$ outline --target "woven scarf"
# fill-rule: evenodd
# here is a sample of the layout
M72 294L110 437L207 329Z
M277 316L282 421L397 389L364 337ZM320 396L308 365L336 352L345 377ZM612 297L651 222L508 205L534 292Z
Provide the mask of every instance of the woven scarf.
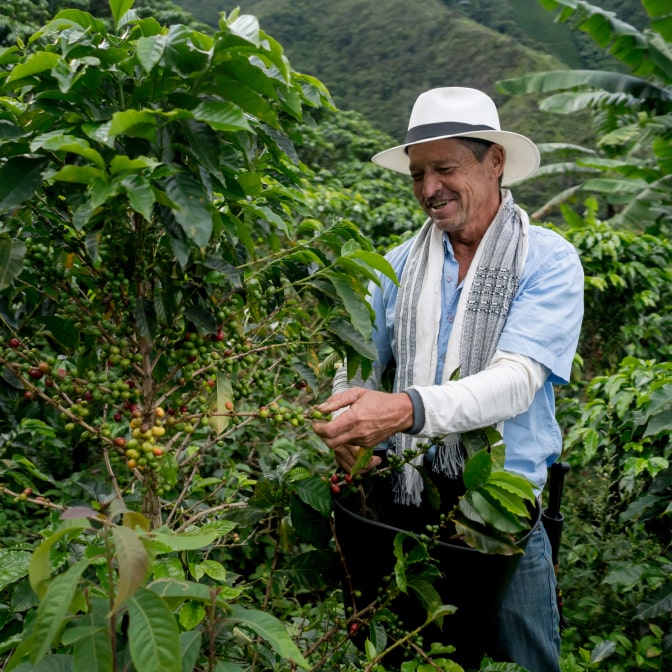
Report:
M461 379L483 370L493 357L513 299L516 293L527 250L528 215L516 206L508 190L502 190L502 204L480 243L464 281L447 350L442 383L451 379L456 371ZM429 219L421 229L411 249L403 271L395 309L395 355L397 367L394 388L398 392L413 385L424 386L435 384L438 354L437 345L441 315L442 283L444 256L444 234ZM433 442L436 447L432 470L452 478L461 477L467 453L457 433ZM421 476L414 465L422 464L423 456L421 452L410 464L405 464L395 483L395 502L420 506L423 486ZM401 458L407 450L417 450L418 438L399 432L389 443Z

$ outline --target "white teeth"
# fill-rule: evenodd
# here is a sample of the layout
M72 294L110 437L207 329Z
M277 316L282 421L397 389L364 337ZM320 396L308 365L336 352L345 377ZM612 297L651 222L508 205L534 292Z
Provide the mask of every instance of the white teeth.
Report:
M443 207L447 204L447 201L443 201L439 202L436 202L429 204L432 209L439 209Z

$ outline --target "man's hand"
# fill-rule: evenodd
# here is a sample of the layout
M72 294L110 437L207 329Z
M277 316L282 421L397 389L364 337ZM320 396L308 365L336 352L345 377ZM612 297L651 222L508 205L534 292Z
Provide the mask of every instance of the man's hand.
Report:
M350 407L331 421L313 423L314 430L330 448L334 450L337 463L349 472L357 458L358 447L373 447L396 433L410 428L413 424L413 407L409 396L404 393L386 393L355 387L329 397L318 409L323 412L333 412L345 407Z
M333 448L335 461L340 468L350 475L354 466L359 458L362 447L347 444ZM361 471L366 472L380 465L382 459L378 456L373 456L369 462Z

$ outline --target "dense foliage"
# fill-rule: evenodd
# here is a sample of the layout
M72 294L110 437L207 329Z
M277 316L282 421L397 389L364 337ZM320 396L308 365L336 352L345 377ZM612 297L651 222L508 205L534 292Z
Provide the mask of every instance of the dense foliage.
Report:
M320 415L309 403L318 391L322 365L334 354L371 357L366 341L371 328L363 281L388 268L355 227L344 219L324 224L315 217L300 190L302 177L290 139L310 108L330 103L319 81L291 70L279 44L261 31L254 17L230 16L211 37L179 23L165 28L130 11L132 1L111 1L111 25L79 9L62 10L23 46L2 50L0 205L3 213L0 247L2 493L18 504L3 514L6 540L18 544L2 551L2 587L13 589L2 617L2 653L16 649L6 669L56 665L64 656L77 670L99 659L98 670L118 668L126 658L139 670L171 670L198 664L212 670L217 660L258 657L307 663L280 623L262 607L285 581L278 577L258 594L253 583L236 586L236 567L264 566L265 551L278 554L273 568L305 575L298 584L321 585L331 554L306 552L329 537L330 490L327 479L309 469L322 453L307 423ZM269 648L247 653L248 635L230 638L234 625L265 639ZM34 555L23 545L26 532L46 530ZM272 537L256 551L255 535ZM287 536L290 509L294 527Z
M571 520L567 542L566 611L570 628L565 632L563 669L567 672L596 668L614 670L661 670L671 665L672 575L670 557L672 482L671 456L672 402L669 311L672 259L669 179L672 142L672 33L665 3L643 0L650 26L641 32L600 7L571 0L541 0L545 7L558 10L558 18L589 34L631 73L587 71L537 73L499 85L509 93L544 92L543 108L564 115L591 109L598 131L598 147L582 151L576 161L548 166L547 172L571 170L578 178L573 188L561 194L549 204L572 203L578 212L563 207L568 227L566 234L580 251L586 271L586 311L581 348L583 371L559 406L566 430L566 458L575 468L567 512ZM607 222L596 213L606 213Z
M0 53L0 520L0 655L7 670L200 670L384 669L389 646L405 652L404 671L460 670L448 647L436 645L420 630L404 631L389 604L404 590L423 596L429 618L450 623L450 608L438 604L429 584L438 574L428 552L438 531L430 528L413 549L399 541L394 570L374 609L344 610L331 514L332 494L357 490L358 481L333 472L331 457L309 428L337 361L368 362L366 282L389 270L378 253L411 232L421 219L406 181L369 164L369 156L391 140L358 112L335 112L322 83L291 68L281 46L251 18L232 14L207 31L187 19L166 27L127 0L113 0L99 18L78 0L37 32L22 0L11 0L16 8L13 39ZM584 2L544 0L540 3L596 39L631 74L558 72L500 83L510 93L536 92L549 112L581 111L595 121L599 144L581 148L582 159L548 169L573 185L537 216L557 212L557 228L578 248L586 271L586 317L573 383L560 392L559 411L571 470L564 499L565 527L559 573L565 599L562 672L602 669L614 672L667 669L672 653L671 473L672 379L670 368L670 195L670 31L661 2L644 1L651 28L641 31ZM478 462L470 475L482 488L495 468ZM480 669L518 672L516 666L485 660ZM548 115L557 131L565 118Z

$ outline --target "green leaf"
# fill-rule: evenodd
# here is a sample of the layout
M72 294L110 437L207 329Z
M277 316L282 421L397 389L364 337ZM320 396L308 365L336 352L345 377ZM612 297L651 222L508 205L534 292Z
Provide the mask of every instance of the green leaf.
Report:
M396 585L402 592L407 593L408 587L406 575L406 556L403 549L404 540L410 537L410 535L405 533L397 533L394 539L393 546L393 554L395 558L394 572Z
M105 163L99 152L92 148L87 141L82 138L71 135L64 134L60 131L54 131L39 136L30 143L31 151L35 152L39 149L56 152L71 153L81 156L89 160L97 166L100 170L105 170Z
M10 286L13 280L22 272L26 249L26 244L18 240L13 240L7 236L3 235L0 238L0 291L5 289Z
M88 520L79 518L81 519L63 521L55 531L40 544L33 554L30 565L29 572L29 579L31 587L36 594L40 597L44 595L46 588L43 583L48 580L51 575L50 554L51 549L56 542L68 533L75 531L79 531L90 527Z
M137 173L145 171L149 172L154 170L161 165L161 162L150 156L138 156L131 158L125 155L115 155L110 162L109 169L111 175L116 175L122 173Z
M456 536L465 541L467 545L483 553L489 554L510 555L519 554L523 552L521 548L511 541L511 539L502 535L496 535L473 522L469 520L460 520L455 522Z
M166 35L154 35L147 37L142 37L137 40L136 53L139 61L146 73L150 73L153 69L160 61L163 55L167 39Z
M429 612L444 604L440 595L436 589L430 582L420 579L415 578L409 581L409 587L415 595L422 606ZM456 608L452 607L454 611Z
M209 419L209 426L218 433L224 432L230 422L229 410L227 408L227 404L232 404L234 396L231 381L229 376L221 372L217 372L216 377L216 384L211 396L210 405L210 410L213 414Z
M187 581L166 578L158 579L150 584L148 588L162 597L169 603L181 603L188 599L196 600L205 604L211 604L214 598L220 606L227 606L226 601L236 599L244 589L225 586L217 586L215 591L212 586Z
M229 24L228 28L231 33L247 41L256 47L260 47L260 27L258 19L252 15L241 15Z
M165 528L159 528L153 532L150 538L152 538L171 551L195 550L209 546L215 541L229 532L236 528L236 524L234 522L222 520L217 522L217 526L212 528L205 527L184 532L178 533L174 533Z
M463 476L464 483L467 489L473 489L481 487L488 479L492 472L492 458L488 449L482 449L470 457L465 466Z
M499 506L503 507L512 514L519 517L528 517L529 515L525 500L508 490L490 482L483 485L483 489Z
M182 653L182 672L193 672L201 649L202 633L197 631L183 632L180 635L180 642Z
M371 360L375 360L378 355L375 345L370 341L366 340L359 332L355 331L350 323L340 318L338 318L329 322L328 329L336 335L343 341L352 346L355 351Z
M96 182L105 183L105 174L98 169L91 166L79 166L68 164L51 176L51 180L69 183L89 184Z
M128 631L130 654L136 670L153 670L165 672L181 672L180 634L175 616L163 600L156 593L141 587L128 600L129 627Z
M617 649L617 643L611 640L605 640L598 643L591 653L590 660L591 666L592 666L605 660L614 654Z
M292 661L305 669L309 669L310 666L290 637L284 625L276 618L268 613L256 610L248 610L236 604L232 608L232 613L225 620L245 625L269 643L276 652L281 657Z
M364 472L367 468L373 456L374 451L374 447L364 448L363 446L358 452L357 458L351 470L352 475L358 474Z
M465 511L462 507L464 501L472 506L486 524L501 532L514 534L525 529L525 525L519 521L516 517L511 515L506 511L495 506L486 495L486 493L481 491L468 491L460 501L459 504L460 510Z
M331 511L331 497L329 484L320 478L314 477L295 482L294 486L299 497L304 503L321 513L325 517L329 515Z
M180 625L186 630L192 630L202 622L206 615L206 611L203 605L195 602L186 602L181 608L178 615Z
M113 139L120 135L142 138L152 142L156 142L157 124L156 113L146 110L125 110L116 112L113 114L110 125L107 129L108 135L108 141Z
M15 81L51 70L63 58L60 54L52 52L42 51L38 51L29 55L24 62L16 65L12 68L7 79L8 82Z
M199 566L205 575L218 582L225 583L227 579L226 569L220 562L210 559L206 559L199 563Z
M119 580L115 599L114 610L117 611L145 580L149 567L149 559L147 551L136 532L124 526L117 526L112 528L112 536L114 541Z
M648 595L637 607L634 618L647 620L663 616L672 612L672 586L668 580L665 584Z
M8 585L15 583L27 575L30 565L31 555L29 551L0 549L0 592Z
M22 204L32 196L36 190L42 183L42 172L48 162L42 158L31 158L23 156L9 158L0 169L0 212L12 210Z
M79 623L86 628L88 624L89 634L74 641L73 656L73 672L113 672L113 664L112 645L106 622L99 623L93 612L84 615Z
M672 410L666 410L653 416L647 424L645 434L644 432L644 437L653 436L672 430Z
M367 280L377 284L381 281L378 275L369 265L363 264L349 256L342 256L337 258L335 263L343 269L354 278L366 278Z
M533 484L528 479L521 475L501 470L497 470L492 473L488 481L488 483L500 488L504 489L516 496L528 501L533 502L536 497Z
M210 240L212 233L213 220L210 205L210 200L201 183L194 177L184 171L167 178L166 192L174 205L172 209L173 215L189 239L199 248L204 248Z
M252 133L252 130L243 112L238 106L226 101L209 101L200 103L193 111L194 118L207 124L216 131L233 132L244 131Z
M144 297L138 300L134 309L133 314L136 322L137 328L142 337L148 341L152 342L156 334L158 326L154 305L149 299Z
M134 0L110 0L110 7L113 16L115 28L119 27L121 20L126 13L130 10L134 3Z
M393 268L384 256L377 253L360 249L347 255L351 258L362 262L380 272L392 281L397 285L400 283Z
M146 221L150 222L152 218L153 209L155 202L155 196L150 182L142 176L138 175L131 175L126 177L122 180L122 184L127 194L131 208L142 215Z
M56 636L63 626L66 617L71 603L79 588L79 583L82 574L89 565L90 559L84 558L64 572L55 577L50 583L38 608L33 632L37 645L31 653L31 660L35 665L46 655L53 643Z
M179 558L175 557L158 557L152 562L153 577L155 580L169 578L180 580L184 580L185 576L183 565Z
M351 323L360 334L366 339L371 338L372 328L372 322L371 311L368 303L353 289L351 276L342 275L331 272L326 276L334 287L343 304L343 306L348 313Z

